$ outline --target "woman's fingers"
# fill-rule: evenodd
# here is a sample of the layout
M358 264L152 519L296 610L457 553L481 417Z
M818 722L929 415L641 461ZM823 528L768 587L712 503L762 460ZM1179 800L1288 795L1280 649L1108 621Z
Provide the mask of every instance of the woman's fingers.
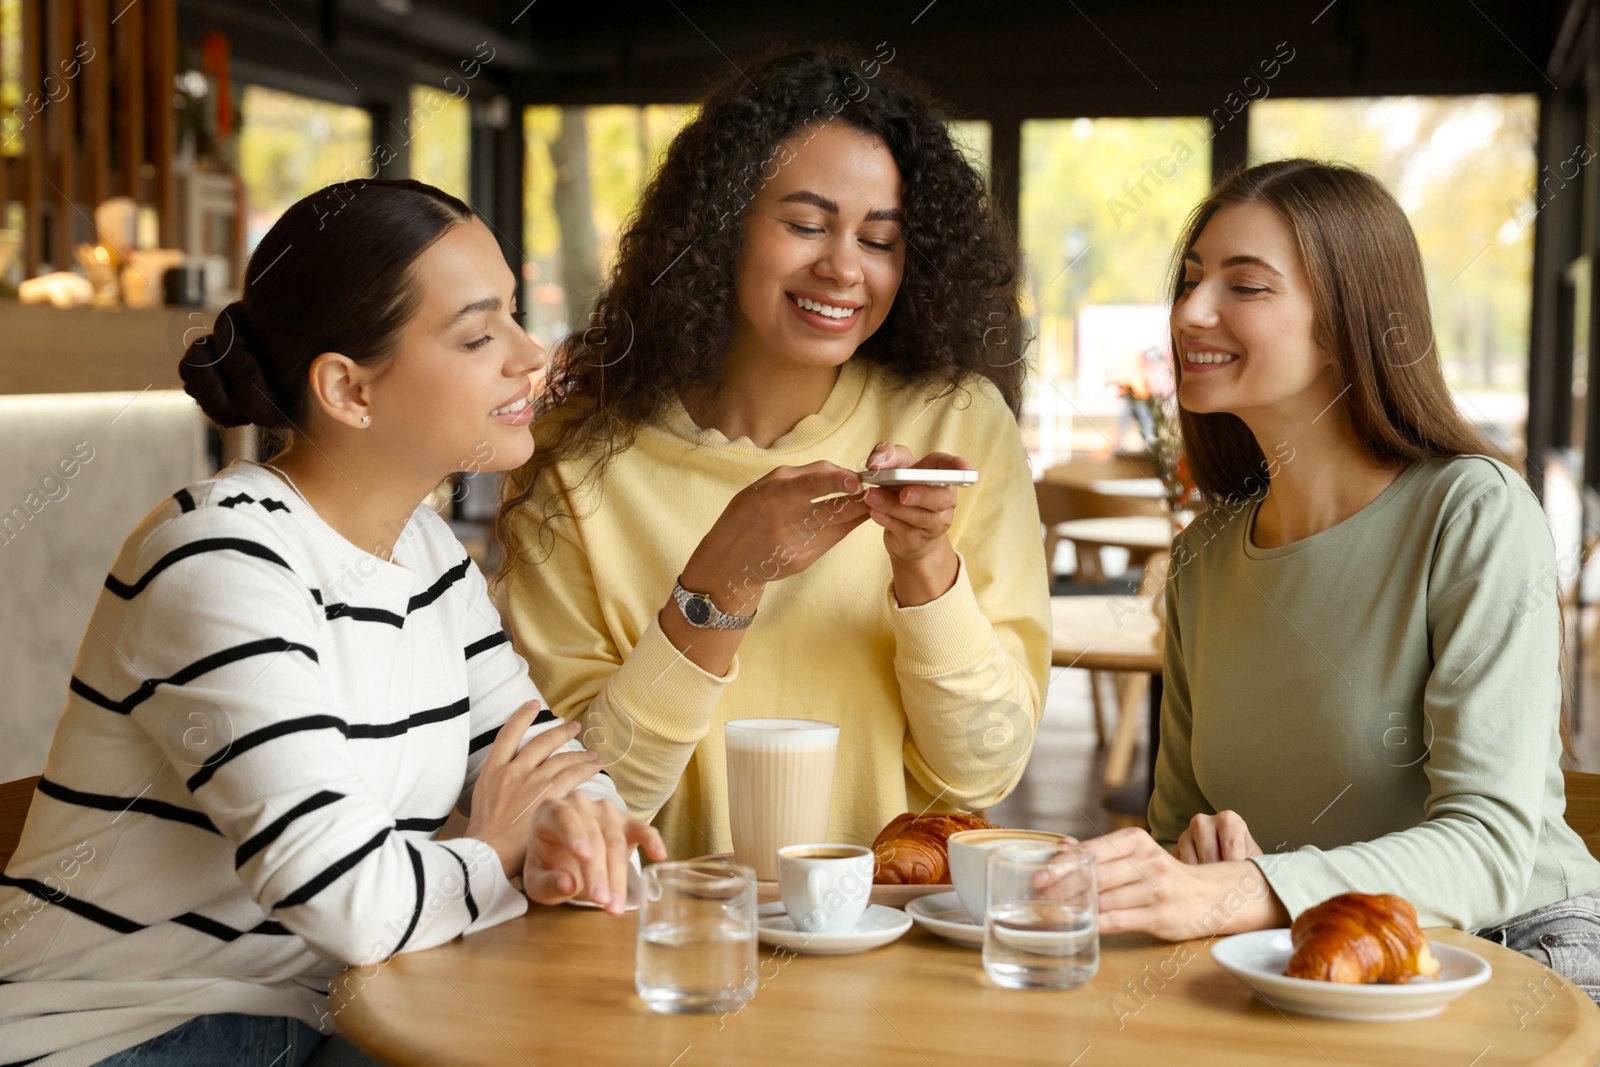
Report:
M1098 907L1101 912L1124 910L1137 907L1153 907L1156 903L1156 895L1149 884L1141 880L1136 880L1109 890L1101 888L1098 898Z
M909 467L913 465L913 456L910 450L904 446L888 442L881 442L873 449L864 467L868 470Z
M544 763L581 732L582 724L576 721L559 723L544 730L530 739L513 758L520 763L524 763L530 768Z
M530 865L524 872L524 893L532 900L543 905L554 905L566 902L574 897L582 886L571 870L561 866Z
M1111 911L1102 910L1097 918L1098 931L1102 936L1130 931L1143 931L1152 932L1161 927L1161 919L1156 909L1151 907L1135 907Z
M606 836L592 806L586 821L589 855L581 864L588 897L592 902L608 909L613 900L610 883ZM589 805L595 805L594 801L589 801Z
M856 524L870 515L871 509L863 498L850 499L836 498L825 505L829 510L825 530ZM833 505L838 505L836 511Z
M1216 817L1216 833L1219 843L1220 858L1224 860L1242 860L1254 855L1262 855L1261 851L1254 841L1242 816L1232 811L1224 811Z
M1157 844L1147 831L1129 828L1083 842L1081 846L1095 855L1098 885L1102 891L1135 881L1154 880L1161 873L1163 866L1175 863L1175 859Z
M557 824L562 845L575 858L577 872L589 899L593 902L603 906L609 902L607 864L604 836L599 825L598 805L595 801L580 794L572 794L556 806Z
M957 503L956 488L947 486L911 486L900 489L898 493L898 503L928 513L946 515L946 523L953 514Z
M561 753L547 761L545 766L551 773L540 792L540 800L548 801L565 797L602 770L601 764L593 758L591 753Z
M625 908L630 864L629 859L632 849L625 832L625 814L613 808L604 821L604 832L608 871L608 891L610 899L606 909L614 914L622 914Z
M898 498L893 492L879 488L869 490L864 501L875 512L885 514L915 528L926 530L942 530L948 527L953 517L954 500L949 500L949 506L936 506L937 502L931 499L931 493L941 490L932 490L927 487L910 487L901 490ZM907 495L915 493L930 494L920 499L928 502L913 504L906 500ZM953 495L954 489L945 489L941 491Z
M911 543L916 543L927 536L920 529L909 524L884 512L874 511L871 515L872 520L890 533L909 539L916 539Z
M644 850L645 854L653 860L660 861L666 858L666 849L659 832L653 827L636 818L630 817L626 829L627 838L631 844Z
M502 765L512 760L517 753L517 745L523 735L537 716L542 706L538 700L526 702L514 712L500 728L486 758L485 768Z
M1200 862L1196 853L1194 843L1194 831L1186 830L1178 840L1175 854L1180 862L1193 865Z
M962 457L952 454L940 452L931 452L915 463L916 467L926 469L944 469L967 470L973 469L971 464Z
M804 495L806 501L841 493L852 496L860 492L862 488L860 478L856 472L830 462L821 461L796 468L778 468L790 471L785 488Z

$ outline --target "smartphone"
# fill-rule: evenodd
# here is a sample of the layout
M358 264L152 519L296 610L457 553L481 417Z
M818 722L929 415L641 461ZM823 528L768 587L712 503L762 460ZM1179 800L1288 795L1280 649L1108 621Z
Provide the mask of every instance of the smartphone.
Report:
M977 484L980 473L972 470L902 468L887 468L878 470L858 472L858 476L867 484L885 487L901 487L915 485L963 487Z

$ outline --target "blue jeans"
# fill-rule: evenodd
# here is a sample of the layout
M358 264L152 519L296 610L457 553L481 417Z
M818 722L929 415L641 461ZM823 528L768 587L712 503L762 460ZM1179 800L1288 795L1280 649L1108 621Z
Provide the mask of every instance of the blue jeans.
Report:
M1600 889L1591 892L1546 906L1513 918L1502 926L1476 931L1477 935L1519 952L1571 981L1600 1004Z
M221 1062L233 1067L369 1067L377 1063L341 1037L324 1038L318 1031L295 1018L224 1013L198 1016L166 1032L96 1063L95 1067L213 1067Z

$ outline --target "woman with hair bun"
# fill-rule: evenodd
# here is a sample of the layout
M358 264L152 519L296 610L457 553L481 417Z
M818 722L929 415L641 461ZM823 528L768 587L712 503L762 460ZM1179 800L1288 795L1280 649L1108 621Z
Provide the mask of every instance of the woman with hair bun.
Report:
M974 169L958 151L925 92L898 76L883 45L873 54L829 46L776 53L714 91L672 143L622 241L616 269L584 332L568 337L554 357L535 456L517 471L500 517L513 633L558 715L585 719L629 809L656 820L674 857L730 848L723 724L733 718L798 716L840 724L829 839L867 844L901 812L985 809L1013 790L1028 760L1050 663L1048 585L1030 468L1015 421L1025 372L1015 253ZM979 470L977 486L862 490L860 470L909 466Z
M68 699L16 853L0 879L0 1059L42 1067L104 1063L284 1065L372 1062L332 1034L328 984L340 969L439 944L522 914L529 899L548 904L581 897L621 914L631 850L663 855L657 832L627 814L597 758L575 741L575 729L540 707L524 661L510 648L480 572L424 498L453 471L512 468L530 457L530 379L544 355L517 323L516 282L489 230L457 199L415 181L370 181L329 187L293 205L251 256L244 293L185 354L179 367L187 390L217 424L278 430L286 443L269 463L238 463L164 501L130 534L108 575L77 659ZM469 817L463 838L435 840L452 808Z

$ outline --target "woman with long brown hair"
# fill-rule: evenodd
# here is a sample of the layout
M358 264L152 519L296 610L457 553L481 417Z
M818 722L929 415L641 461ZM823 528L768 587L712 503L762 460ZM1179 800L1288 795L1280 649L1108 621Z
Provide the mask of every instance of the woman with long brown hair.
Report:
M830 839L867 843L900 812L982 808L1006 795L1020 776L1042 706L1049 654L1047 582L1030 470L1016 425L1023 370L1015 254L987 200L981 178L955 147L924 93L895 75L891 48L871 53L815 46L766 58L713 92L669 148L622 242L617 267L588 328L555 349L535 456L517 472L502 517L512 631L556 713L588 722L584 740L601 755L631 811L654 820L675 857L730 848L722 723L741 717L803 717L840 724ZM977 486L863 491L857 471L911 465L978 468Z
M1167 586L1164 701L1149 832L1127 829L1087 843L1100 860L1102 932L1138 929L1175 939L1279 926L1324 899L1349 891L1397 893L1414 903L1423 925L1448 925L1499 939L1600 995L1600 867L1563 818L1559 605L1543 592L1555 551L1539 503L1517 471L1457 413L1438 364L1419 249L1402 209L1374 178L1354 168L1288 159L1238 172L1195 210L1180 243L1172 290L1171 331L1186 452L1211 511L1177 539Z

